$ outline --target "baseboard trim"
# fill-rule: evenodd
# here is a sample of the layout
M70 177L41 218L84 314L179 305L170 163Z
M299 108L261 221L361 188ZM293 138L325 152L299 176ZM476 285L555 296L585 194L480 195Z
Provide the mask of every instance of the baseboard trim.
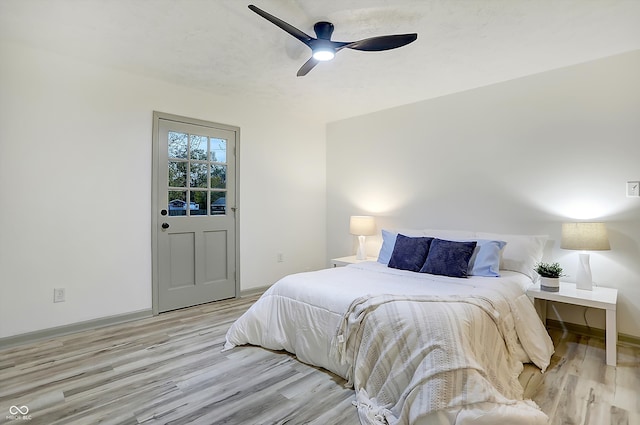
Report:
M52 338L71 334L83 331L90 330L137 320L154 316L152 309L139 311L90 320L26 333L0 338L0 350ZM260 295L269 288L270 285L245 290L240 292L240 297L248 297Z
M605 339L605 330L572 323L569 323L551 319L547 319L546 323L548 327L556 329L566 330L570 332L585 336L594 337L602 339ZM618 333L618 342L636 346L640 346L640 337L638 337L622 333Z
M135 312L105 317L46 329L0 338L0 349L4 349L25 344L88 330L96 329L112 325L128 322L145 318L152 317L152 309L136 311Z
M257 295L260 295L267 290L270 286L271 285L266 285L268 286L263 286L240 291L240 298L253 296Z

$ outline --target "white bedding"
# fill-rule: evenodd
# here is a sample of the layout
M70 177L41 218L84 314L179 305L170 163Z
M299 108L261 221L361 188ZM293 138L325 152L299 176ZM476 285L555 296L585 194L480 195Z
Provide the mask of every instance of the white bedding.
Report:
M533 361L543 372L548 365L553 349L550 339L524 292L531 283L530 278L517 272L501 271L501 277L471 277L463 279L416 273L389 268L376 262L365 262L344 267L297 274L285 277L268 289L252 307L234 323L227 333L224 349L229 349L237 345L252 344L275 350L285 350L296 355L301 361L327 369L347 379L353 377L352 365L338 352L343 336L338 337L338 329L354 301L359 298L387 294L399 294L409 296L426 296L446 298L463 296L489 300L507 300L508 307L499 313L502 330L508 352L515 362ZM495 413L486 417L496 419L509 417L500 415L509 407L479 405L435 412L426 423L465 423L465 417L479 423L478 415L484 415L488 409ZM534 420L528 421L523 411L526 420L517 423L540 423Z

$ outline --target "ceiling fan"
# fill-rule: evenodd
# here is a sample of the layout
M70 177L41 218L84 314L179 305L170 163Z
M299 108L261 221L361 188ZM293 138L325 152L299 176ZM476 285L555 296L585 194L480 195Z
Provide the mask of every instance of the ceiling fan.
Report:
M248 5L249 9L271 22L302 42L312 50L312 57L297 71L297 76L304 76L321 61L327 61L333 59L337 52L344 48L365 51L380 51L393 49L409 44L417 39L416 33L394 35L378 36L352 42L346 42L332 41L331 36L334 30L334 25L329 22L321 21L314 24L314 31L317 38L312 37L280 19L268 13L253 5Z

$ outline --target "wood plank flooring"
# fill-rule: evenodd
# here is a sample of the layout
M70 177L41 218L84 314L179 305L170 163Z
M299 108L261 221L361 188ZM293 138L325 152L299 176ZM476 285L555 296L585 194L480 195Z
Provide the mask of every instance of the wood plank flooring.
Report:
M252 297L202 305L133 322L56 338L0 351L0 424L87 425L92 424L315 424L359 425L355 407L351 403L354 398L353 390L344 387L344 380L323 370L303 364L291 355L248 346L220 352L227 329L257 298ZM617 367L606 366L604 341L555 330L550 332L557 350L545 375L529 364L519 378L525 389L525 397L532 398L550 417L550 425L570 424L597 425L640 424L640 348L619 345ZM10 414L11 406L28 406L28 421L16 418Z

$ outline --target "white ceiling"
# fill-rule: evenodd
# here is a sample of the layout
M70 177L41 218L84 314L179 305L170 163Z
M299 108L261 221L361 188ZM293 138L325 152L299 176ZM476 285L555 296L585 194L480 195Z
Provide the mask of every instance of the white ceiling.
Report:
M616 54L640 48L640 0L294 0L0 0L0 39L23 43L133 73L140 74L224 96L236 96L257 101L272 101L314 114L321 120L331 121L499 82ZM309 48L247 8L250 2L311 35L314 21L327 20L335 24L334 40L351 41L378 35L418 32L418 40L408 46L384 52L361 52L344 49L332 62L320 64L305 77L296 77L297 70L310 56Z

